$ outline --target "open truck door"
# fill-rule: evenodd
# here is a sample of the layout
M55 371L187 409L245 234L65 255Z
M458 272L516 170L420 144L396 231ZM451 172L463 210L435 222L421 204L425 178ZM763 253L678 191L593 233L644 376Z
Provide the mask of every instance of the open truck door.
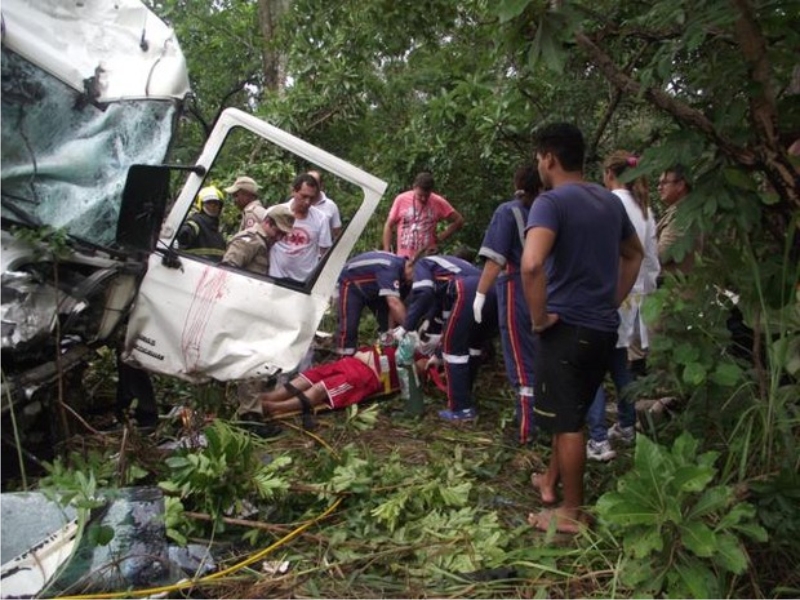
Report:
M223 112L163 225L161 238L154 253L150 256L147 272L142 282L129 320L123 357L126 362L153 372L176 376L192 382L235 380L275 374L295 369L307 351L328 305L342 267L375 210L386 187L386 183L327 152L239 110L229 109ZM295 285L214 263L179 249L174 239L200 188L215 182L214 163L220 154L241 148L253 149L264 146L270 157L242 167L242 173L251 173L267 160L283 164L315 166L349 187L355 208L341 236L323 258L310 278L302 285ZM266 206L285 201L292 175L274 184L272 190L266 185L262 200ZM226 210L237 210L229 205Z
M0 230L2 393L0 425L4 433L23 430L38 434L53 427L51 404L67 376L78 382L83 367L101 346L118 346L120 333L126 333L126 359L147 369L193 381L236 379L294 368L310 342L342 265L375 208L386 184L350 165L243 112L225 111L197 162L189 165L164 165L190 91L185 60L173 31L139 0L107 2L54 2L50 0L4 0L1 7L2 115ZM292 176L311 165L338 179L335 189L349 205L349 226L307 283L293 288L267 278L216 266L177 249L175 235L203 182L228 184L242 171L256 176L269 193L262 196L267 205L286 200ZM179 197L167 207L180 172L189 173Z

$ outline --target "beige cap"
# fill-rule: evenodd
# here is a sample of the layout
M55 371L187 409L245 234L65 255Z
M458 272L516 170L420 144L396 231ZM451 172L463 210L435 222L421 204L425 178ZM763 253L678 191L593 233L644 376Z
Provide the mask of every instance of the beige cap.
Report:
M225 192L229 194L233 194L238 191L243 190L249 192L254 195L258 193L259 187L255 181L251 178L246 176L242 176L237 178L232 186L225 188Z
M289 207L283 204L279 204L266 209L266 215L273 219L279 229L286 233L291 233L294 227L295 218L294 215Z

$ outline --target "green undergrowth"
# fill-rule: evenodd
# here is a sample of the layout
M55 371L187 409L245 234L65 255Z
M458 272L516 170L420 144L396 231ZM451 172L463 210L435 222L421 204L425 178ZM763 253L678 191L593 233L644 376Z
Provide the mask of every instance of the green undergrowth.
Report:
M354 597L539 597L608 596L605 586L613 570L594 534L586 533L579 539L532 531L526 522L527 513L542 508L529 489L528 479L532 470L542 468L548 453L546 445L520 449L513 440L509 414L514 409L508 396L501 395L483 403L480 420L472 425L442 425L434 415L444 398L431 396L423 419L406 418L399 400L388 400L352 411L320 415L314 437L293 428L282 438L264 443L269 454L291 462L280 475L290 484L280 501L270 503L269 522L288 525L279 532L239 528L256 550L277 542L288 529L320 514L339 498L342 503L329 517L289 543L278 546L272 560L289 562L292 570L279 581L254 571L249 585L235 592L243 596ZM594 498L611 483L615 465L591 465L589 471L590 495ZM621 468L630 462L623 456L617 465Z
M233 569L227 576L198 583L193 593L209 597L414 597L663 597L688 596L753 597L789 596L797 589L783 562L796 556L797 535L778 536L782 524L797 532L797 476L761 477L746 489L730 483L725 454L705 448L709 441L686 434L679 416L656 421L635 447L618 446L616 461L586 464L586 502L596 525L575 536L531 530L526 515L543 508L529 484L530 473L544 469L551 453L545 439L525 448L517 445L513 423L514 399L505 382L499 356L481 372L476 388L480 415L475 423L455 424L441 422L435 414L446 402L436 389L427 389L425 414L420 418L406 416L401 399L395 398L317 415L315 431L303 431L299 417L283 421L283 436L261 440L230 424L227 417L236 399L230 388L180 386L158 387L160 401L184 405L193 416L163 422L155 436L83 436L70 456L52 464L44 486L72 489L72 497L87 497L96 486L159 485L166 494L166 532L175 543L196 542L210 545L220 566ZM182 450L159 450L154 443L165 438L192 440ZM290 566L284 574L269 573L269 566L285 562ZM763 561L754 572L754 558Z

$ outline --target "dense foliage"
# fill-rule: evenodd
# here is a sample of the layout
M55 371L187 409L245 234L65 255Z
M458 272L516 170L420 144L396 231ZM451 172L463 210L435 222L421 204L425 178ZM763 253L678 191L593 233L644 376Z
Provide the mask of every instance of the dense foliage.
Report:
M262 38L266 0L223 0L212 3L160 0L153 7L175 27L189 61L195 93L174 159L189 163L222 107L237 105L352 162L389 182L389 197L407 187L417 170L432 169L441 192L458 206L469 222L458 240L476 248L495 205L510 195L513 169L530 158L529 131L546 120L570 120L582 127L589 145L587 175L596 179L598 161L620 147L642 155L638 173L654 176L676 161L691 166L694 187L677 218L705 237L704 254L690 277L669 278L646 307L660 329L653 342L651 375L638 385L639 393L677 396L680 410L671 421L652 424L636 449L635 463L598 499L598 531L575 541L580 560L568 550L547 554L551 538L530 540L482 504L496 461L509 461L507 448L492 454L493 441L471 445L471 465L460 454L464 439L455 433L443 466L426 450L422 463L409 465L395 452L376 453L366 445L341 445L342 459L298 460L309 447L293 447L295 475L312 483L280 510L287 523L328 498L346 494L350 509L316 542L351 586L305 582L307 594L356 594L356 578L366 572L374 586L360 595L425 595L427 581L504 564L519 567L528 583L505 594L791 596L800 588L793 566L800 562L798 433L800 429L800 191L797 160L787 150L800 136L800 33L797 0L546 2L542 0L433 0L421 3L296 0L284 6L272 39ZM217 476L205 484L191 465L200 461L211 476L227 469L229 448L248 453L237 482L260 469L248 442L220 429L210 456L173 458L172 488L197 510L216 516L234 502L233 491ZM256 155L243 145L224 167L234 174L247 167L265 178L290 177L297 165L246 161ZM373 248L390 202L385 201L358 250ZM738 311L744 317L740 335L733 339L729 319ZM408 579L406 588L381 588L401 571ZM500 593L492 588L458 587L458 595ZM281 63L280 79L269 79L264 59ZM426 438L440 445L447 433L426 431ZM335 433L349 443L354 431ZM497 384L479 393L495 397ZM419 433L406 422L402 435ZM455 530L470 534L465 546Z

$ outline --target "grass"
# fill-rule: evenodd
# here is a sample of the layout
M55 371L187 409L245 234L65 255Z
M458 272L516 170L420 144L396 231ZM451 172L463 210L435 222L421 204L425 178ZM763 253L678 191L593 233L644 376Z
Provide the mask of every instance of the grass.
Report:
M480 416L476 422L455 425L441 422L435 413L446 401L441 393L428 390L425 415L419 419L406 416L399 398L379 402L374 427L356 428L341 411L318 414L316 435L337 454L356 455L368 463L366 489L346 492L342 506L328 519L277 550L273 559L290 561L290 573L277 578L251 571L246 578L229 581L231 589L203 592L241 597L534 597L607 596L613 569L593 542L577 544L572 538L532 531L526 524L527 513L541 508L529 485L530 472L544 468L550 451L545 443L520 448L515 440L513 396L505 384L500 364L485 368L477 386ZM374 525L374 512L380 500L393 501L408 485L425 493L427 476L443 488L470 485L465 505L445 507L432 500L427 509L442 512L442 519L451 518L455 509L464 510L472 521L491 515L497 518L497 528L505 533L499 558L485 558L481 552L498 553L498 548L473 537L480 534L472 529L463 535L446 527L422 533L415 523L426 516L407 507L394 530ZM288 434L267 444L271 455L291 455L294 461L289 480L300 485L286 505L275 512L290 526L325 506L314 494L304 493L306 486L330 478L331 465L320 454L327 451L299 429L288 427ZM615 474L630 467L624 450L618 460L610 464L589 464L587 470L587 500L591 503L612 484ZM421 539L397 537L396 532L404 528L420 533ZM277 538L266 533L259 546L268 546ZM470 565L469 572L445 566ZM392 472L400 464L404 473ZM299 419L288 422L299 427Z
M262 504L259 516L228 524L224 533L212 536L206 522L197 521L194 542L209 544L220 568L229 570L224 576L200 580L187 594L209 597L473 598L586 597L625 597L632 594L618 583L619 543L602 528L574 537L533 531L526 523L528 513L542 508L529 483L530 473L543 470L550 456L546 439L527 447L518 446L514 424L514 397L505 380L501 355L481 370L476 386L479 418L473 423L454 424L440 421L435 413L446 403L442 393L432 388L426 390L426 412L420 419L407 416L398 397L360 406L357 417L347 411L323 412L316 416L317 427L312 436L302 430L299 417L286 420L284 436L264 441L264 451L273 457L290 456L293 462L282 474L289 483L289 494ZM164 453L156 448L153 437L84 434L70 439L66 449L86 453L91 450L120 457L121 464L142 466L150 475L140 483L154 483L165 478ZM154 379L161 404L190 406L201 414L228 416L236 405L233 386L194 387L171 380ZM588 462L585 477L586 504L590 508L632 465L632 449L619 446L617 459L609 463ZM95 398L113 398L113 378L91 373L86 375ZM764 557L764 573L774 572L773 580L786 581L785 565L772 564L774 556L753 548L753 556ZM289 571L279 575L264 571L264 563L289 561ZM756 581L741 583L748 592L731 591L730 597L746 597L759 589ZM294 535L298 528L336 504L331 514ZM682 428L674 421L660 425L664 436ZM179 434L173 423L160 426L159 433ZM116 485L128 483L120 468ZM260 554L253 564L241 565Z

